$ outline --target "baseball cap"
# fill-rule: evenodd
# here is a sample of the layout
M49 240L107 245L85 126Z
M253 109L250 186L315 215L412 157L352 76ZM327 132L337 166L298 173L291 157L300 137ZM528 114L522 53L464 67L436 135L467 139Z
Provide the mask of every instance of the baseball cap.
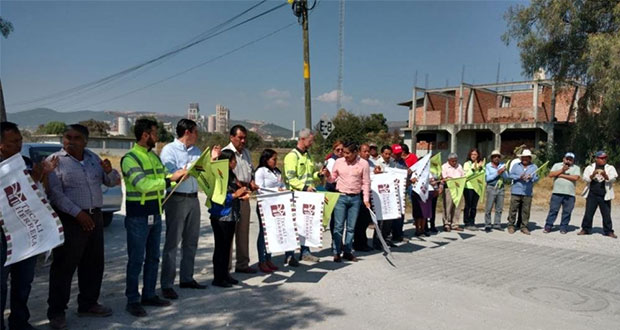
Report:
M402 152L402 147L398 144L393 144L391 147L393 155L394 154L401 154Z
M564 156L566 158L570 158L575 159L575 154L571 152L567 152Z
M603 152L602 150L597 152L596 151L595 156L597 158L607 158L607 155L604 150Z

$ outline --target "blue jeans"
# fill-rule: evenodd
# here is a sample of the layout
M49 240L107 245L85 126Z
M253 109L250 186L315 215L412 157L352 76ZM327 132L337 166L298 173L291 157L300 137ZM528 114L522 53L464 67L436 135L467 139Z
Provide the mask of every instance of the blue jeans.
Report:
M4 312L6 305L8 290L8 285L7 285L9 274L11 278L10 289L10 307L11 311L8 320L8 325L10 329L17 329L24 328L29 324L28 322L30 315L27 304L29 295L31 290L31 284L34 278L36 262L37 257L34 256L8 266L4 266L7 256L7 243L5 239L4 233L0 230L2 249L0 253L0 270L1 280L0 284L1 298L0 323L0 328L5 329L4 318Z
M358 215L361 203L360 194L354 195L341 194L334 209L334 231L332 234L332 246L334 255L340 255L341 252L350 253L352 252L352 243L354 234L354 230ZM345 224L346 222L346 233L343 248L342 239Z
M562 194L557 194L553 193L551 197L550 202L550 207L548 215L546 221L545 228L550 230L553 226L557 216L559 212L560 206L562 207L562 213L560 226L560 230L566 231L569 223L574 206L575 202L575 197L573 196Z
M148 216L125 217L125 226L127 234L127 245L128 259L126 275L126 289L125 293L129 303L136 303L140 301L140 294L138 289L139 283L139 277L142 269L144 267L142 295L144 299L149 299L156 295L155 289L156 285L160 253L160 245L162 226L161 215L155 215L153 224L148 226Z

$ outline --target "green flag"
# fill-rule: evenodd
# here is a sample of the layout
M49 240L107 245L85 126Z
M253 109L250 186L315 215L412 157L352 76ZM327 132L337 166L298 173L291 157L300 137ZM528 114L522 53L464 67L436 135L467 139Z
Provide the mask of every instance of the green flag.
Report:
M321 194L322 192L325 196L324 202L325 202L324 206L323 219L323 226L326 227L329 225L330 218L332 213L339 198L340 194L335 192L328 192L320 191Z
M433 175L437 177L441 177L442 170L441 166L442 166L441 158L441 154L439 151L438 153L431 157L430 160L430 171Z
M207 196L206 203L205 203L207 207L211 207L211 197L213 193L213 182L211 170L210 166L211 162L211 153L210 148L207 148L201 155L190 167L188 174L195 178L199 186Z
M209 187L212 187L211 195L211 200L216 203L223 205L225 201L227 191L229 175L229 160L219 160L210 163L210 178Z
M458 206L461 199L463 195L463 193L467 179L466 177L462 177L460 178L456 178L448 179L446 182L448 188L452 198L454 204Z
M482 171L469 177L467 180L471 185L472 189L477 193L481 200L483 200L485 195L486 185L485 175L485 171Z

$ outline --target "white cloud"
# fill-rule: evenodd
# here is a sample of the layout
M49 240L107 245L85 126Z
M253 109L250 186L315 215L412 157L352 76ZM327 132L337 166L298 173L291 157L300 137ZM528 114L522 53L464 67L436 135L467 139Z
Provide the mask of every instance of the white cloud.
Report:
M316 96L316 100L327 103L335 103L337 102L338 94L338 90L332 90L332 91L322 94L317 97ZM349 102L350 102L354 99L350 96L346 95L343 92L342 97L342 103Z
M289 91L285 91L274 89L276 88L272 88L268 90L263 92L263 96L267 99L274 99L278 100L287 99L291 97L291 93Z
M381 106L382 104L381 100L369 98L365 98L361 100L361 102L363 105L372 106Z

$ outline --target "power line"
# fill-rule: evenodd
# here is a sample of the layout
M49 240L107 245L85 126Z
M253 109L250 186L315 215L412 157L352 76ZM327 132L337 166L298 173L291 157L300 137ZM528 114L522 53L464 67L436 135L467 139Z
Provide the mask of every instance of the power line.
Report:
M89 90L102 86L117 79L125 76L130 73L137 71L149 65L160 61L217 36L248 23L272 12L288 4L284 3L275 6L267 10L249 18L220 31L206 34L199 38L186 44L147 61L116 73L89 83L84 84L65 90L31 100L15 103L12 105L22 105L40 102L50 99L54 99L65 96L64 99ZM264 0L259 3L243 11L243 12L211 29L217 30L266 1Z
M296 24L295 22L288 24L260 37L231 50L205 61L191 67L182 71L144 86L127 92L92 104L87 105L86 107L90 107L109 102L116 100L159 84L182 75L210 63L229 55L274 35L283 30ZM69 110L72 111L77 109L80 107L78 107Z

